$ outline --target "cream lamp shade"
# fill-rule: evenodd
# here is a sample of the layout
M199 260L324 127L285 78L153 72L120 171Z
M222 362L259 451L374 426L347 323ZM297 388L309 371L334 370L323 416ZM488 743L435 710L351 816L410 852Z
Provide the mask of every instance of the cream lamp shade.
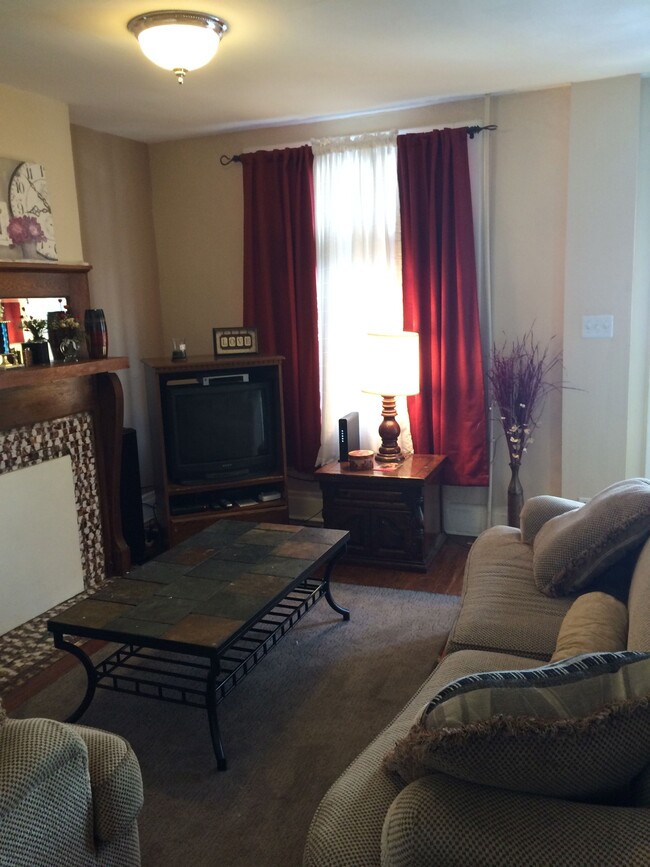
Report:
M363 379L362 391L382 395L382 411L383 419L379 427L382 444L375 458L378 463L401 463L405 458L398 443L400 427L395 418L397 414L395 397L399 395L413 395L419 393L419 335L413 332L384 333L373 333L366 336L364 347L364 357L365 373Z
M394 396L401 395L413 395L419 393L419 335L413 332L384 333L367 334L364 349L364 365L365 369L362 391L373 394Z
M135 35L145 56L161 68L173 71L181 85L188 71L197 69L207 64L216 54L222 36L228 28L227 23L218 17L204 13L178 10L167 10L146 13L131 19L127 26L129 31Z

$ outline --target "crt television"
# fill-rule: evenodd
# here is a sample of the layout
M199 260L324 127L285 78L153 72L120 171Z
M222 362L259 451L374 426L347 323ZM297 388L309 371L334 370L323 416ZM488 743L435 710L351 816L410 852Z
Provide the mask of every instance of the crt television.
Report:
M280 464L280 447L278 396L274 382L264 378L255 379L246 374L230 376L206 376L193 381L170 381L162 385L162 395L166 457L169 479L180 484L198 484L235 478L262 476L272 473Z

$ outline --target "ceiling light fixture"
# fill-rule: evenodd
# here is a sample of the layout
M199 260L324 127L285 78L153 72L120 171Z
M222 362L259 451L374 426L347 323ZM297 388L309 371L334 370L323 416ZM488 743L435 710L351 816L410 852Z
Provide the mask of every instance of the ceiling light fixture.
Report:
M132 18L127 25L128 30L138 39L141 49L147 58L160 67L174 72L180 85L183 84L184 78L188 71L197 69L207 64L216 54L221 38L228 28L227 23L218 17L205 13L181 10L166 10L146 13Z

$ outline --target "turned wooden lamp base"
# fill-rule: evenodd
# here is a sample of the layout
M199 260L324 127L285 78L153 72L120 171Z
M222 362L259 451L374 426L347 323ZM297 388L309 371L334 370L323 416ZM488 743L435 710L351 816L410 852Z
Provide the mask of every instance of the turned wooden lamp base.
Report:
M398 444L398 439L400 432L400 427L396 419L396 400L395 396L388 396L382 395L382 411L383 419L378 431L382 441L382 444L375 458L376 462L381 463L398 463L404 461L405 457Z

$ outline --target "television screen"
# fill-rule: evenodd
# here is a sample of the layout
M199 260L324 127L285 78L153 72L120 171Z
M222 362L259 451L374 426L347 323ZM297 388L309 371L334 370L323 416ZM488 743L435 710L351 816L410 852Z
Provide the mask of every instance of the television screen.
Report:
M164 394L166 448L169 476L179 483L243 476L271 471L277 464L275 417L273 410L272 384L266 381L206 385L169 386Z

